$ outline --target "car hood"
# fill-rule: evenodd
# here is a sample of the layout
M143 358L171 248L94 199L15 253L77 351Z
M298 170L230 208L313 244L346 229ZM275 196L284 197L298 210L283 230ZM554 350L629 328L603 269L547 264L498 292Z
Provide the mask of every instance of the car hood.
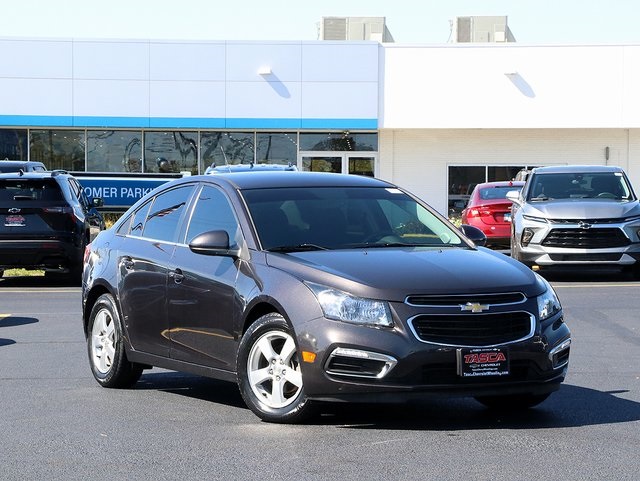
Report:
M640 215L640 206L638 201L617 201L609 199L568 199L566 200L557 200L534 202L527 204L523 210L523 214L554 219L609 219L629 217L636 215Z
M267 262L270 266L286 271L302 280L318 283L346 291L358 296L401 302L410 294L455 294L513 292L522 292L528 297L540 294L543 289L537 281L536 276L529 268L505 255L485 248L472 249L458 248L435 249L431 248L388 248L318 251L282 254L278 253L268 253Z

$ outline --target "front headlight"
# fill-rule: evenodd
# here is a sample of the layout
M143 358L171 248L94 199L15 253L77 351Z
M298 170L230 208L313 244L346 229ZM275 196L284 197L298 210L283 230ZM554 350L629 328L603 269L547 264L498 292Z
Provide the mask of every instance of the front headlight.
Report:
M561 304L552 286L543 278L540 275L536 274L538 278L538 283L545 287L545 291L537 297L539 319L542 321L558 313L561 309Z
M336 320L358 324L381 327L392 327L393 323L388 303L383 301L352 296L344 292L321 285L307 282L306 284L314 294L322 309L325 317Z
M547 219L539 217L528 215L523 215L523 219L524 219L535 222L544 223L548 223Z

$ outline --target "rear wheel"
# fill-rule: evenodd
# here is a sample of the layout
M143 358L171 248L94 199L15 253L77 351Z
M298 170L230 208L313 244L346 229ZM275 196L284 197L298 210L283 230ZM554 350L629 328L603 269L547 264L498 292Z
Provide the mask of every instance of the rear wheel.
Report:
M109 294L103 294L97 300L91 311L88 327L87 347L90 364L94 377L103 387L118 388L127 388L135 384L140 377L143 369L141 365L129 362L125 352L122 326L113 297Z
M242 397L249 408L264 421L282 423L295 423L303 421L311 414L312 407L305 395L299 357L293 334L283 317L277 313L271 313L263 316L250 326L240 342L237 363L238 384Z
M480 403L491 409L499 409L505 411L521 410L534 407L546 400L550 395L550 393L536 395L534 394L522 394L498 396L481 396L474 398Z

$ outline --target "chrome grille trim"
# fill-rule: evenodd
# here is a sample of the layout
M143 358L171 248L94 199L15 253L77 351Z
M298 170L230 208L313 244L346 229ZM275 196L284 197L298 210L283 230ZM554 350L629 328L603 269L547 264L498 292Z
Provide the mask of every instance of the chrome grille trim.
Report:
M527 297L521 292L508 292L506 293L485 293L471 294L449 295L423 295L415 294L406 296L404 303L413 307L446 308L448 307L460 309L460 306L470 303L475 303L486 304L489 308L497 306L509 306L524 303ZM416 303L418 299L423 299L425 302ZM430 304L429 301L437 301Z
M516 343L524 341L534 336L536 327L536 319L534 315L525 311L510 311L512 312L500 313L463 314L468 316L470 320L479 318L485 316L494 316L502 314L525 314L529 317L530 323L529 332L519 338L510 340L504 342L488 344L470 344L448 343L422 339L414 326L414 321L418 318L427 316L432 317L439 317L446 318L451 316L444 314L426 314L422 313L414 316L408 319L408 324L411 331L418 341L426 344L450 347L473 348L497 347Z

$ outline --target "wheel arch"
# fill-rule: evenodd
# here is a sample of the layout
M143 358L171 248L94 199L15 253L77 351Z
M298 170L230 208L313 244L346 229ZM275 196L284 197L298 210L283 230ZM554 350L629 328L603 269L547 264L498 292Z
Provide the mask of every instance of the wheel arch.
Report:
M88 336L88 324L92 309L96 302L99 297L104 294L111 294L115 300L115 296L104 284L95 284L88 293L84 304L83 315L83 326L85 337ZM116 308L119 309L119 308L116 302Z
M291 325L284 311L280 305L271 298L264 298L259 300L249 308L243 322L241 335L244 335L250 326L256 321L263 316L270 313L277 313L283 316L288 325Z

